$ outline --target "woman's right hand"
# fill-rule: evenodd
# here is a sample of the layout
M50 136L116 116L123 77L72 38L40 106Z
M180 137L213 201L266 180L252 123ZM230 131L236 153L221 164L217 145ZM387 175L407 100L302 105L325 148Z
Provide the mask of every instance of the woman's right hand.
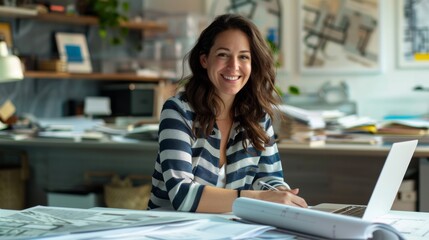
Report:
M307 208L308 206L305 200L299 196L298 197L299 189L292 189L290 190L273 191L255 190L245 190L241 191L241 196L267 201L300 207Z

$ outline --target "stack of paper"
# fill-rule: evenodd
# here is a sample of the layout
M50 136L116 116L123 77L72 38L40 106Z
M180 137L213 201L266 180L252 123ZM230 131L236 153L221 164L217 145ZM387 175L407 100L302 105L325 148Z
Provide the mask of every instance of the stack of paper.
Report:
M275 228L271 226L238 223L225 218L206 215L198 217L197 216L187 215L193 217L185 217L177 212L147 211L132 211L109 209L102 210L94 209L95 210L37 206L4 216L0 217L0 226L2 226L0 233L0 239L71 239L75 240L82 239L179 239L247 239L252 238Z
M382 137L368 134L334 134L328 133L326 139L326 143L333 144L354 144L375 145L380 145L384 142Z
M325 123L322 116L320 114L297 108L292 106L282 105L281 108L283 114L280 120L280 125L276 132L279 140L283 142L288 142L300 144L304 144L312 146L319 146L325 144Z
M379 134L384 134L405 135L428 135L429 133L429 122L428 120L418 119L410 120L412 119L408 120L401 120L387 121L383 123L378 127L377 132Z

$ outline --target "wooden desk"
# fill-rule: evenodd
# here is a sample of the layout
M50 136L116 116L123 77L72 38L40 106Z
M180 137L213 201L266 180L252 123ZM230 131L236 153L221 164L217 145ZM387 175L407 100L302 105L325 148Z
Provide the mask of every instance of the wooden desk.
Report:
M32 180L29 186L29 195L34 198L29 200L29 205L45 204L45 189L66 189L83 183L85 171L113 171L122 175L133 174L151 175L156 157L158 148L157 142L126 143L89 141L75 142L69 140L37 139L27 139L22 141L0 140L0 147L24 150L28 153L31 169ZM300 187L301 195L312 205L322 202L337 202L366 204L391 146L341 145L329 145L318 147L310 147L301 145L285 144L278 145L282 160L285 178L292 187ZM409 169L418 171L418 194L420 211L429 211L429 146L418 146Z

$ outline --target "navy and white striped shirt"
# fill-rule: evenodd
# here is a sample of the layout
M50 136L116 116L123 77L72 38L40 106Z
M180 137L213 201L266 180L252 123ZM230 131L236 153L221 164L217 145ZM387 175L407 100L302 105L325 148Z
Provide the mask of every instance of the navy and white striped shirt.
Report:
M195 212L198 206L205 185L216 186L218 179L221 133L215 124L212 134L206 138L200 137L195 138L192 132L192 125L195 118L195 114L188 102L184 101L180 94L165 101L161 115L159 130L159 150L152 178L152 191L148 209L161 208L171 208L181 211ZM257 183L261 180L273 186L287 186L283 179L283 172L278 150L273 138L274 134L271 120L267 114L260 123L272 139L271 144L265 146L265 151L255 150L249 141L247 151L242 147L243 129L237 128L238 123L234 121L227 145L226 154L227 161L226 170L226 189L259 190L264 188Z

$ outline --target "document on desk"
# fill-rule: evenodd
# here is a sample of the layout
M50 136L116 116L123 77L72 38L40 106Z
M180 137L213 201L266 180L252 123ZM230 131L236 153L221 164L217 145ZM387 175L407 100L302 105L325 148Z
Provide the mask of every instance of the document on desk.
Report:
M390 211L392 212L376 219L377 222L382 222L390 225L396 228L400 232L401 232L406 239L415 240L424 240L429 239L429 212L419 212L397 211Z
M175 216L174 212L168 215L164 214L159 214L155 211L118 211L78 209L57 207L49 207L37 206L10 214L0 218L0 239L4 238L9 239L60 239L64 240L73 239L88 239L92 238L103 239L210 239L245 239L259 235L269 230L273 229L273 227L260 225L249 225L238 223L221 217L203 218L199 219L181 216Z
M371 239L376 240L380 239L387 240L400 240L405 239L402 234L390 225L383 223L376 223L363 220L359 218L319 211L306 208L302 208L276 203L242 197L235 200L233 204L233 213L240 218L250 222L274 226L285 230L290 233L296 233L297 235L320 239Z

